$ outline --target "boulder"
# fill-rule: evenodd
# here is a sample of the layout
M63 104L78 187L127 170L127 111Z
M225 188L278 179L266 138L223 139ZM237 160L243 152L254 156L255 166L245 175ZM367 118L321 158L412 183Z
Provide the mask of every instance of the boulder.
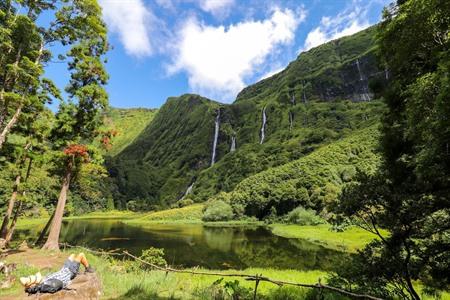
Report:
M36 294L28 296L25 293L21 299L46 300L77 300L81 299L92 300L100 299L101 294L102 290L101 282L96 273L85 273L77 276L68 287L68 289L62 290L56 293L52 294Z

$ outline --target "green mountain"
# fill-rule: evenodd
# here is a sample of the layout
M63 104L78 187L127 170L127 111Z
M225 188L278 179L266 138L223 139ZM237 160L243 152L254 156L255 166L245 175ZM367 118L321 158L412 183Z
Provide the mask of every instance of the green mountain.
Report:
M114 156L121 152L126 147L134 141L142 132L153 119L158 111L157 109L135 108L126 109L118 108L110 108L105 115L104 128L101 130L114 130L116 134L111 141L111 147L105 154L109 156Z
M353 35L335 40L303 53L283 71L244 89L233 104L226 105L195 95L185 95L175 98L169 98L149 124L136 139L108 162L110 173L117 183L119 195L115 201L122 207L132 200L134 208L147 209L157 206L167 206L187 196L197 202L206 200L221 191L230 192L244 179L259 172L297 160L318 148L347 136L358 130L369 127L377 123L385 107L378 101L370 101L374 96L369 90L369 85L384 81L385 71L378 68L374 54L374 27Z

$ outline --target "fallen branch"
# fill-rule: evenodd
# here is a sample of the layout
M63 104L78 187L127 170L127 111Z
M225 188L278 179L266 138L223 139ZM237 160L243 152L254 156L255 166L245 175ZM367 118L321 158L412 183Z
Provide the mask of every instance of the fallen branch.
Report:
M167 272L181 273L185 273L195 275L200 275L230 277L241 277L246 279L246 280L259 282L263 281L278 285L279 286L288 285L309 288L328 290L350 297L356 299L384 300L380 298L369 295L361 294L354 293L346 290L331 286L322 284L320 282L316 284L310 284L290 282L287 281L273 280L269 278L258 275L239 274L239 273L232 274L228 274L212 272L200 272L200 271L176 269L167 266L163 267L147 262L133 255L126 251L122 253L132 258L155 269Z
M103 251L97 251L87 248L79 246L74 246L62 243L61 245L71 248L79 248L91 253L105 255L113 255L117 256L124 255L160 271L176 273L181 273L195 275L215 276L226 277L239 277L249 281L255 281L255 290L261 281L268 282L280 286L286 285L332 291L351 298L355 299L384 300L381 298L364 294L359 294L335 287L323 284L320 281L316 284L308 284L277 280L270 279L261 275L253 275L238 273L230 273L208 272L183 269L177 269L167 266L163 267L143 260L137 256L133 255L126 251L119 253L115 250L107 252ZM256 294L255 291L254 300Z

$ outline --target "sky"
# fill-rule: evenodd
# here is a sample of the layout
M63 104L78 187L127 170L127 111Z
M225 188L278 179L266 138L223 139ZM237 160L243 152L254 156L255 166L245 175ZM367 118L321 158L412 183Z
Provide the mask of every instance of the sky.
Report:
M106 67L111 79L106 87L109 94L111 107L141 107L158 108L170 97L190 93L195 93L223 103L231 103L243 88L282 70L302 52L334 39L355 33L380 21L383 7L389 4L389 0L188 0L98 0L103 10L103 18L107 25L109 40L113 48L107 55ZM47 66L46 73L61 89L68 83L66 64L53 63Z

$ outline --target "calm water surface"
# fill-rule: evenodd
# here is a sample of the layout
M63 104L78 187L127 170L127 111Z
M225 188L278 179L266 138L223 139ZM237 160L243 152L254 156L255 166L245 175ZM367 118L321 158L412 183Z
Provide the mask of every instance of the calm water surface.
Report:
M140 255L141 251L151 247L164 248L166 260L172 265L187 267L200 266L213 269L225 269L230 268L241 269L249 267L269 267L283 269L318 270L332 270L338 260L342 259L346 254L322 247L304 240L290 239L276 236L264 227L210 227L199 224L155 224L148 227L131 226L116 220L72 220L64 221L61 233L61 241L74 245L80 245L92 248L111 249L125 249L134 254ZM18 235L35 238L41 229L37 227L18 231Z

